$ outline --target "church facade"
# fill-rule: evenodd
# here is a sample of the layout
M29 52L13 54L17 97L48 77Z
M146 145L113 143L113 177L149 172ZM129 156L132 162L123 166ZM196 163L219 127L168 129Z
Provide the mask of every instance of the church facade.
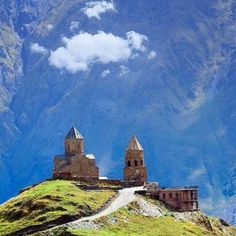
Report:
M96 165L95 158L93 154L84 154L84 138L76 128L72 127L66 136L64 143L65 153L61 155L56 155L54 159L54 163L53 176L55 178L63 178L70 179L70 178L82 180L99 180L99 169Z

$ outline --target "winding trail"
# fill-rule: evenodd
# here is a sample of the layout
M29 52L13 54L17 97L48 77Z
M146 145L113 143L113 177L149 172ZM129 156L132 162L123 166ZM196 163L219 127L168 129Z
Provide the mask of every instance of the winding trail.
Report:
M141 187L137 187L127 188L120 190L119 191L118 195L107 207L100 212L94 215L86 217L84 217L78 220L76 220L66 224L68 226L73 227L80 223L84 221L92 221L96 219L101 217L106 216L119 209L120 208L125 206L136 199L135 192L135 191L144 189L142 185Z

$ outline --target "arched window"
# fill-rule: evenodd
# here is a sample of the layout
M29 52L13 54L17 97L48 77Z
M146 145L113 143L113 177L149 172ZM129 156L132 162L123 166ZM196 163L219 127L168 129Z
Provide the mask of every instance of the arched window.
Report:
M165 199L165 193L163 193L162 197L163 195L163 199Z
M141 160L140 163L141 166L143 166L143 160Z
M176 200L177 199L178 199L179 196L178 193L175 193Z
M134 162L136 167L138 165L138 161L136 160Z
M71 145L72 151L75 151L76 149L76 143L74 142L73 141Z
M130 168L131 165L131 162L129 161L128 160L127 164Z
M172 199L172 193L169 193L169 199Z

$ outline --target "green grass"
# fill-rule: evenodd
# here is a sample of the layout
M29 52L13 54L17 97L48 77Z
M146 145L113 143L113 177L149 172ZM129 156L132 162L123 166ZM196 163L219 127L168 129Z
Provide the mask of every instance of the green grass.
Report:
M29 226L38 226L54 220L59 219L64 216L75 216L80 217L93 212L105 203L110 197L114 196L115 191L84 191L78 188L73 181L57 180L44 182L26 191L0 206L0 236L11 234L16 235L14 233ZM44 232L39 232L33 235L53 235L57 236L70 235L74 235L87 236L91 235L102 236L125 236L129 235L133 236L137 235L154 236L177 236L181 235L188 236L202 236L206 235L213 236L236 236L236 230L231 226L224 225L219 219L206 216L199 211L192 214L192 220L178 220L173 212L166 208L164 204L158 201L144 197L145 200L157 205L161 208L164 215L161 217L155 217L145 216L141 214L137 214L138 204L134 202L106 217L102 217L94 222L101 228L97 229L82 229L76 230L68 228L65 226L54 229L53 234Z
M231 236L236 235L236 231L231 226L224 230L213 226L213 231L210 231L206 228L202 226L187 220L178 220L174 217L168 215L156 218L134 213L134 211L136 208L135 204L131 204L127 207L121 209L110 216L101 218L95 222L101 226L101 229L97 230L89 229L78 229L80 230L66 229L73 235L87 236L91 235L102 236L126 236L128 235L133 236L137 235L154 236L171 236L173 235L178 236L182 235L187 236L201 236L205 235L209 236L224 235L229 235ZM111 224L109 217L113 219ZM57 235L63 235L62 233Z
M47 222L58 219L63 216L83 216L88 213L91 213L100 207L111 197L116 193L113 191L84 191L79 189L73 181L57 180L52 181L46 181L22 193L16 197L1 205L0 206L0 236L15 232L18 230L23 229L29 226L37 225L41 225Z
M88 235L107 236L118 235L116 236L137 235L143 235L148 236L159 235L163 236L180 235L184 235L188 236L193 235L208 235L202 228L197 226L190 222L180 222L176 221L173 217L160 217L158 218L145 216L131 213L126 209L122 209L113 215L116 219L116 223L112 224L106 222L101 230L91 230L85 229L75 230L71 230L71 234L83 236ZM100 222L103 220L101 218Z

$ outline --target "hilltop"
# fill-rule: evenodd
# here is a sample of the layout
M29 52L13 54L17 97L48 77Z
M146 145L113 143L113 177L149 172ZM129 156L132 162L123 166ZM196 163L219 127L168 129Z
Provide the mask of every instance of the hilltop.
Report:
M139 137L146 152L146 164L153 167L147 172L151 181L158 179L164 186L187 185L199 185L202 198L202 208L210 214L217 215L235 224L236 188L235 180L236 168L236 110L235 101L236 85L235 81L236 67L235 15L236 1L210 0L195 1L183 0L164 1L160 0L150 1L140 0L132 1L118 0L114 1L114 12L111 9L98 17L89 17L84 12L88 1L82 0L10 0L0 0L0 60L1 64L0 77L0 199L1 203L13 196L23 187L50 177L52 165L51 159L54 154L62 151L61 144L64 133L75 119L82 127L81 131L88 141L86 147L94 154L101 165L103 174L112 178L120 178L122 165L120 158L123 154L123 148L128 140L130 134L134 132ZM83 58L87 55L96 55L103 47L97 40L101 37L121 40L126 46L131 32L135 32L147 39L139 51L129 48L133 52L129 59L125 58L118 62L104 64L97 57L91 58L88 70L84 72L70 73L67 67L60 69L51 65L49 59L52 52L57 52L61 48L66 50L65 40L75 45L71 51ZM102 45L109 46L109 50L103 50L109 59L116 50L119 55L124 51L111 46L113 39ZM87 48L74 42L87 36L94 41L94 47Z
M0 235L21 235L20 232L35 231L74 220L87 215L93 214L111 198L116 193L113 191L106 191L102 192L92 191L87 192L76 187L76 183L71 181L57 180L52 181L46 181L21 193L0 206Z
M59 180L46 181L25 190L17 196L11 199L0 206L0 235L33 235L37 236L44 235L134 235L142 234L149 235L236 235L236 229L222 220L204 215L201 211L187 212L182 213L173 211L160 202L147 197L136 195L133 201L110 214L98 218L90 221L78 221L78 219L100 212L107 208L107 204L111 205L117 197L117 191L113 190L103 190L99 191L91 190L87 191L79 188L77 182L73 181Z

